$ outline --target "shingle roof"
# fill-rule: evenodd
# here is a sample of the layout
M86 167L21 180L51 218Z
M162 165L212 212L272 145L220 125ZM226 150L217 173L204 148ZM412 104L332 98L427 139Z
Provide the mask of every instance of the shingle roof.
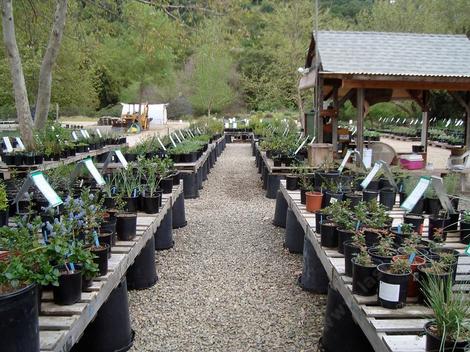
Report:
M347 74L388 75L450 77L470 77L470 41L465 35L448 35L401 33L365 32L319 31L318 36L318 45L323 71Z

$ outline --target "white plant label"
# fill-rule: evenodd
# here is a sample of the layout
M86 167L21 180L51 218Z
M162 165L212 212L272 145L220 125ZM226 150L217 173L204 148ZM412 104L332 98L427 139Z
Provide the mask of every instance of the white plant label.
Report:
M201 136L202 133L199 128L200 127L197 127L197 131Z
M97 169L93 162L91 158L87 158L83 160L83 161L88 170L99 186L102 186L106 184L105 180L104 179Z
M363 163L366 169L368 169L371 167L372 163L372 149L369 149L365 148L363 152L363 155L362 160L363 158Z
M13 152L13 148L10 140L9 137L5 136L4 138L3 136L3 141L5 145L7 152Z
M411 193L400 206L402 208L407 212L411 211L430 185L431 181L429 177L421 177L420 180L416 186Z
M339 167L338 166L338 171L341 173L343 170L347 162L351 156L352 152L352 150L348 150Z
M170 140L172 143L175 148L176 146L176 144L171 135L171 133L169 136Z
M166 150L166 148L158 136L157 139L160 145L165 152Z
M75 141L78 141L78 137L75 131L72 131L72 136Z
M224 128L229 128L229 123L227 122L225 123L224 124Z
M374 165L374 167L372 169L366 177L362 182L361 184L360 184L363 189L366 189L367 187L376 175L381 168L382 166L382 164L377 162Z
M387 283L380 281L379 292L379 297L384 300L391 302L398 302L399 300L400 289L400 285L396 285Z
M83 130L80 130L80 132L85 139L88 139L88 137L85 130L81 129Z
M31 174L31 179L32 177L33 182L38 189L48 201L51 207L55 207L63 203L62 199L58 195L50 185L46 179L45 180L44 174L40 171L36 171Z
M100 129L96 129L96 131L99 137L102 138L102 133L101 135Z
M331 197L330 200L330 204L333 204L337 202L339 200L337 198Z
M181 142L181 140L177 134L178 133L174 133L174 135L177 139L180 144Z
M233 122L233 128L236 129L237 129L237 125L238 126L237 122Z
M464 252L466 255L470 256L470 243L466 248Z
M128 163L121 151L119 149L115 151L115 153L117 157L125 169L127 169L128 165Z
M182 132L183 131L179 130L180 136L183 138L181 139L185 139L185 137Z
M302 148L306 143L308 141L309 137L308 135L306 139L305 139L294 153L294 155L298 155L297 154Z
M15 137L15 139L18 145L18 149L21 151L25 150L25 147L20 137Z

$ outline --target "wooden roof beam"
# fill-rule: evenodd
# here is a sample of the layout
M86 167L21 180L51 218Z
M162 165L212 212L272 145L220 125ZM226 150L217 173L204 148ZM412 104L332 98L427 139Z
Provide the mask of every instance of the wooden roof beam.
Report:
M344 80L342 87L346 88L350 88L377 89L396 89L419 90L436 90L459 91L470 91L470 82L433 82L427 81L417 82L409 81L387 81L365 80Z

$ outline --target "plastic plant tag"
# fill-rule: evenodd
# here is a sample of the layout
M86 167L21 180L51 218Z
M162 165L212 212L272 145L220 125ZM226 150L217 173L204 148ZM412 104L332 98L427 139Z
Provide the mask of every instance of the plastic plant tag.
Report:
M46 179L45 180L44 174L40 171L35 171L30 174L32 180L35 185L38 189L48 201L51 207L55 207L62 204L63 202L62 200L50 185Z
M306 137L306 138L300 145L294 153L294 155L297 155L298 153L302 148L308 140L309 138L309 136Z
M157 139L160 145L165 152L166 150L166 148L158 136Z
M401 234L401 230L402 224L398 224L397 227L397 233L400 234Z
M100 129L97 128L96 131L99 137L102 138L102 135Z
M9 137L5 136L4 138L3 136L3 141L5 145L7 152L13 152L13 148L11 143Z
M87 135L86 134L85 130L81 129L80 132L82 136L86 139L88 139Z
M466 248L464 252L466 255L470 256L470 243Z
M95 241L95 246L98 247L100 246L98 236L95 230L93 233L94 243Z
M75 141L78 141L78 137L75 131L72 131L72 136Z
M20 137L15 137L15 139L18 145L18 149L21 151L25 150L25 147Z
M330 204L333 204L337 202L339 200L337 198L331 197L330 200Z
M347 162L351 156L352 152L352 150L348 150L339 167L338 166L338 171L341 173L343 170Z
M182 137L183 141L185 138L185 137L182 132L181 130L177 131L179 132L181 137Z
M229 128L229 123L227 122L224 123L224 128Z
M408 259L408 262L410 266L414 261L416 256L416 252L412 252L414 253L411 253Z
M372 169L360 185L363 189L366 189L367 187L382 167L382 164L378 162L377 161L374 165L374 166Z
M200 134L202 134L202 133L199 128L198 126L197 128L197 132Z
M119 150L115 150L115 153L117 157L125 169L127 169L128 165L128 163L121 151L121 150L117 149Z
M175 131L174 135L177 139L180 144L181 142L181 140Z
M170 133L169 136L169 137L174 147L176 147L176 144L171 135Z
M69 264L70 272L73 273L74 273L75 269L75 267L73 263L74 262L70 262Z
M106 183L102 176L99 172L94 164L92 159L91 158L87 158L83 160L83 162L92 176L95 180L99 186L102 186L106 184Z
M432 182L431 181L430 177L421 177L420 180L414 189L411 193L400 206L403 209L407 212L410 212L423 195L426 190L430 184Z

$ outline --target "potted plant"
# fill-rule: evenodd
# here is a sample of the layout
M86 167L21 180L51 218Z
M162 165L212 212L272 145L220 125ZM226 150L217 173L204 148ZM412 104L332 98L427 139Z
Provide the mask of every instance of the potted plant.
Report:
M403 260L408 261L408 266L411 271L412 275L409 276L407 292L408 297L418 297L418 289L417 278L415 274L418 270L418 267L426 263L426 258L416 255L416 253L412 253L411 255L397 255L392 258L392 262ZM412 264L409 262L409 258L413 258Z
M368 209L368 213L363 220L363 229L366 241L367 247L371 247L377 244L382 236L386 236L388 233L388 227L391 222L390 218L386 212L386 209L382 205L375 202L367 202Z
M446 211L440 211L436 214L429 216L428 238L431 240L435 240L443 242L446 240L447 236L448 225L450 225L450 218Z
M360 252L361 248L365 246L365 238L361 232L357 231L353 237L351 241L346 241L344 244L345 271L345 274L350 277L352 276L352 261L353 257L357 255Z
M116 171L116 178L118 186L118 190L120 193L122 200L125 204L125 209L130 212L137 212L138 208L138 202L140 182L138 177L135 173L134 168L134 164L129 164L127 169L121 168Z
M448 271L452 274L452 278L455 283L457 271L458 259L460 254L457 250L449 248L440 247L430 248L430 254L436 256L438 261L449 269Z
M322 207L322 203L323 195L321 192L317 192L313 191L312 187L310 185L305 194L306 203L306 210L313 213L321 209Z
M159 209L159 198L162 196L157 191L159 187L161 178L157 172L157 164L152 160L145 160L147 161L142 161L140 166L144 178L146 182L145 186L145 190L143 194L144 211L148 214L153 214L158 213Z
M452 286L452 275L449 266L445 265L445 263L438 260L432 260L426 264L418 267L419 278L418 283L419 290L418 295L418 302L429 306L429 303L426 298L424 294L424 287L428 280L438 280L445 284L450 283Z
M5 184L2 182L0 182L0 226L3 226L8 225L9 215L9 206L7 193Z
M429 280L423 281L423 293L430 307L434 313L433 319L424 325L426 336L426 351L443 351L462 352L467 351L470 346L470 324L468 318L470 315L470 305L463 292L453 292L452 287L451 280L448 276L447 283L429 276Z
M408 282L411 271L410 266L407 259L401 259L401 258L391 263L385 263L378 265L377 269L379 272L379 285L378 296L380 304L385 308L392 309L404 308L406 302Z
M352 285L353 293L363 296L371 296L376 294L378 284L377 279L376 264L373 262L371 257L368 253L366 247L361 247L360 252L352 259L352 279L353 277Z
M337 228L338 240L338 252L344 254L344 243L351 240L359 226L358 220L354 218L353 213L349 208L350 206L350 201L348 200L343 202L344 206L335 214L334 219L338 226Z
M462 213L462 216L460 224L460 242L464 244L470 244L470 211L467 210Z
M372 258L375 264L378 265L384 263L392 263L392 257L398 254L397 250L394 248L394 244L393 239L389 236L383 236L377 245L368 249L368 252Z
M400 246L404 243L405 239L409 239L413 236L418 236L419 234L418 232L414 231L414 225L406 223L401 223L403 224L400 224L396 227L392 227L390 228L390 232L394 235L395 243L399 246Z
M129 241L134 239L136 235L137 219L137 212L129 212L123 211L125 203L122 199L121 195L119 193L116 199L116 207L117 211L116 215L116 233L119 240L124 241Z

